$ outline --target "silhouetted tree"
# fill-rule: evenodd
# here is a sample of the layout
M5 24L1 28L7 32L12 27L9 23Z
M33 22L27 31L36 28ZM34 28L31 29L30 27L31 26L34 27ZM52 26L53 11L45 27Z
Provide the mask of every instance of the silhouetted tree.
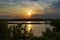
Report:
M50 23L51 26L54 26L54 31L59 32L60 32L60 20L56 19L57 20L52 20Z
M7 20L0 20L0 40L7 40L8 38L8 34L7 36L8 31Z
M54 27L53 31L50 31L49 27L48 29L47 27L46 32L43 32L43 37L42 38L46 40L60 40L60 20L52 20L50 23L51 26L55 26Z
M13 33L13 39L16 40L27 40L32 36L34 35L31 33L32 32L32 28L30 32L29 34L26 28L27 26L26 24L23 28L22 25L22 24L18 24L17 26L13 26L13 31L12 29ZM25 24L23 24L23 25L24 25Z
M16 40L21 39L22 35L21 31L22 29L21 28L22 24L18 24L17 26L13 26L13 31L12 29L13 33L12 31L13 35L13 39Z

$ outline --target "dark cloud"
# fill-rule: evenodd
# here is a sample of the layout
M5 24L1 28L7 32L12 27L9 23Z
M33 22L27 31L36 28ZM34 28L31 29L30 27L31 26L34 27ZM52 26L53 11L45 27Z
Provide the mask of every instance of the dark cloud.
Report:
M60 13L49 13L51 14L45 13L47 14L37 14L32 16L33 19L60 19Z
M52 6L55 6L55 8L60 8L60 0L58 0L58 2L52 4Z

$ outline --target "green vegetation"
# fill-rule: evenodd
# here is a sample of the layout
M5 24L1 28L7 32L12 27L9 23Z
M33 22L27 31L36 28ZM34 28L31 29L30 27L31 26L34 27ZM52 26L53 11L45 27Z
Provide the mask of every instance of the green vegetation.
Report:
M18 26L13 25L13 26L8 27L7 22L7 20L0 20L0 40L60 40L60 20L52 20L50 23L51 26L54 26L54 28L52 32L49 28L46 28L46 32L43 32L43 36L41 37L37 37L33 35L32 30L31 30L29 34L26 30L27 25L25 23L25 25L22 29L22 25L24 24L18 24Z

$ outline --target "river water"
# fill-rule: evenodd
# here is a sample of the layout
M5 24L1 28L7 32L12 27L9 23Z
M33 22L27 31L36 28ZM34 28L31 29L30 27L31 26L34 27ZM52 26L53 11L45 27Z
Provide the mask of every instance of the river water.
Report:
M32 29L32 31L35 36L42 36L42 34L43 36L42 31L45 32L47 27L48 27L51 31L53 27L49 24L45 24L44 21L39 21L35 22L34 20L34 22L30 21L26 22L28 21L19 21L15 22L17 21L13 22L11 21L8 23L44 23L42 24L27 24L28 28L28 31L31 27ZM17 25L15 24L8 24L8 26L13 25Z

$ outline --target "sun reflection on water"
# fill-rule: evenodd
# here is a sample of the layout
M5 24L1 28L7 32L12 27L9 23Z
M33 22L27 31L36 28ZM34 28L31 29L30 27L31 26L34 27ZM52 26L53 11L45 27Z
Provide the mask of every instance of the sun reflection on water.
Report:
M27 30L29 33L32 28L32 24L27 24ZM31 21L26 22L29 23L31 23Z

